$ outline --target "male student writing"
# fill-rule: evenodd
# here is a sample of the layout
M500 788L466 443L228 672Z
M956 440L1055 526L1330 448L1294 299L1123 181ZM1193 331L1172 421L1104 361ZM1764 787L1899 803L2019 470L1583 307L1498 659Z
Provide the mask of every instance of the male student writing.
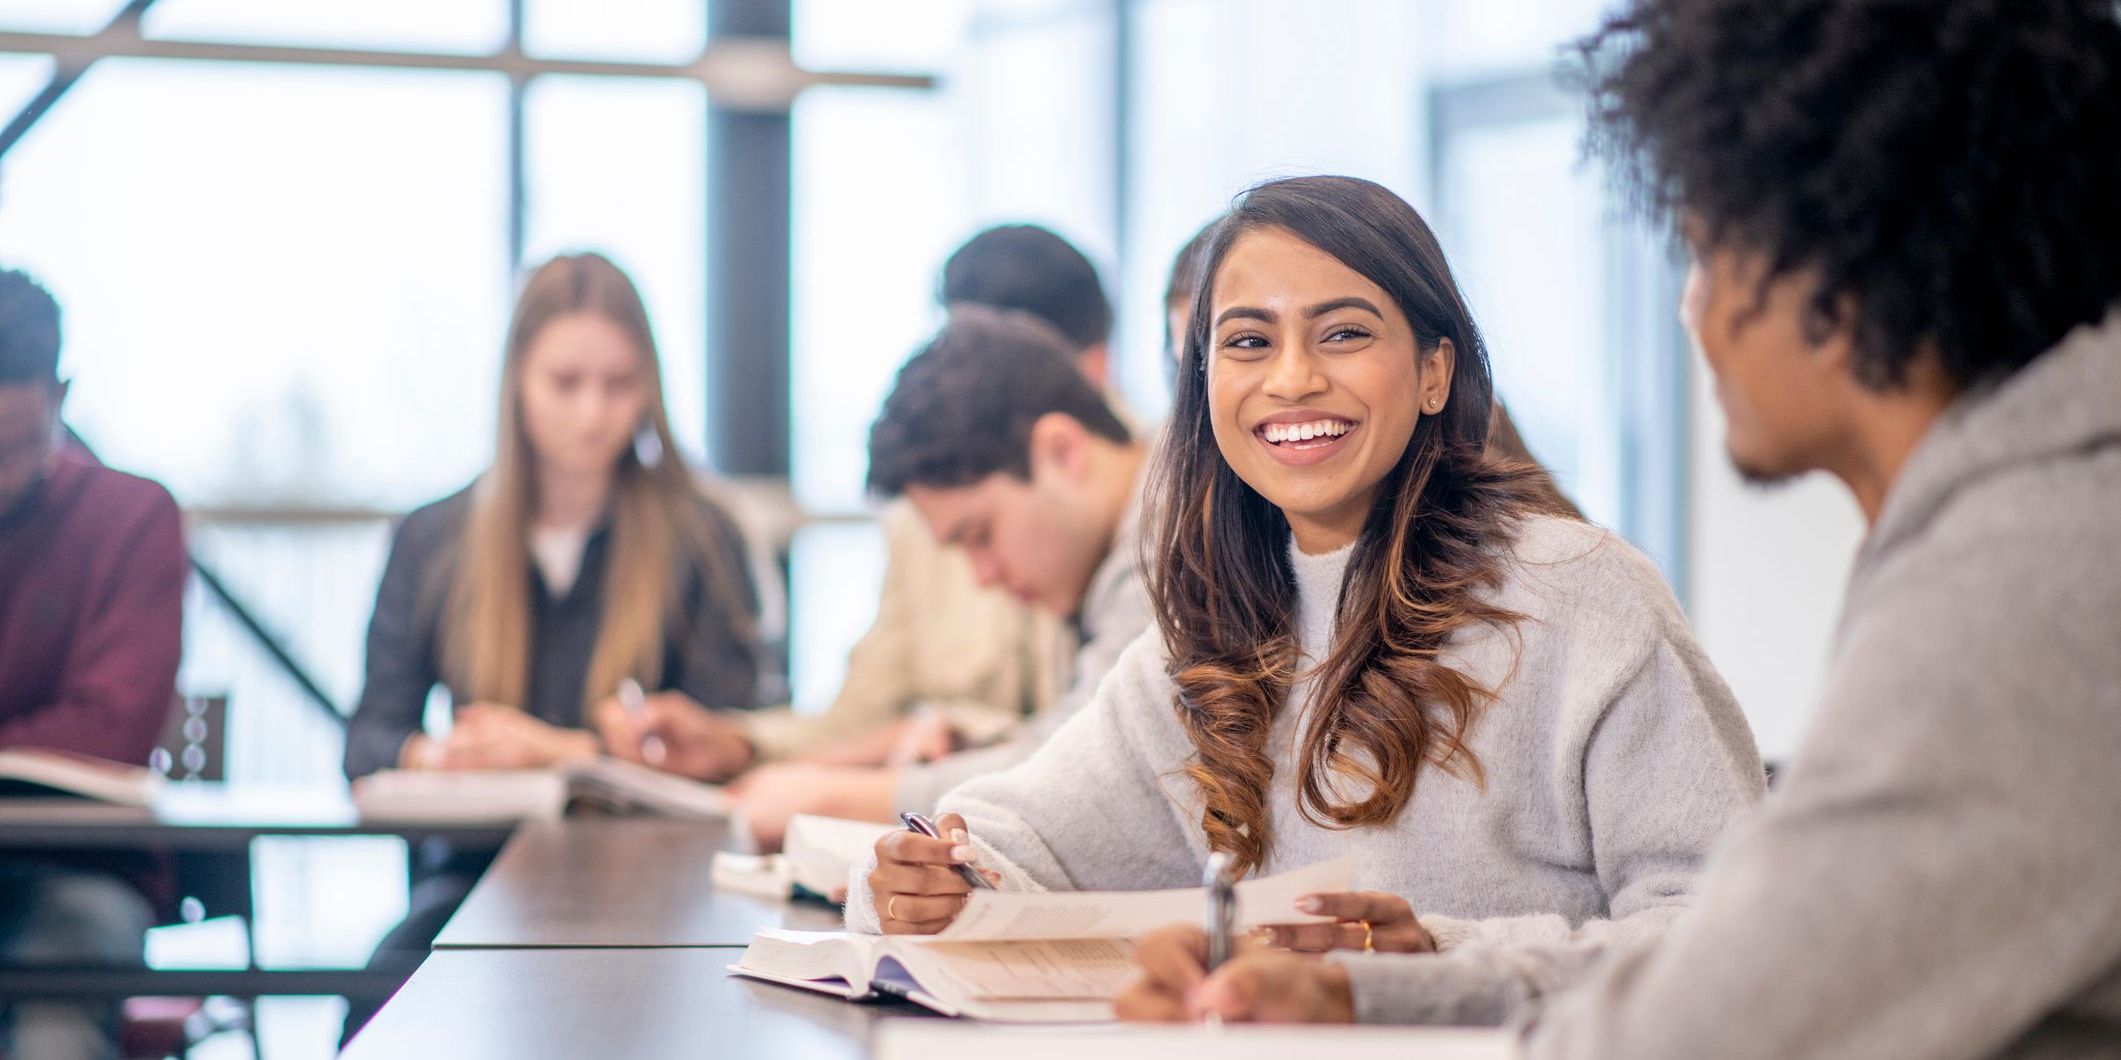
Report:
M2121 20L2108 0L1639 0L1590 44L1600 123L1625 157L1646 159L1646 190L1678 219L1695 260L1684 305L1727 417L1728 455L1747 477L1767 483L1822 469L1846 484L1870 526L1854 567L1813 727L1778 792L1712 856L1693 909L1664 936L1525 1013L1532 1057L2111 1057L2121 1042L2121 569L2121 195ZM1121 1006L1141 1018L1421 1020L1426 998L1403 985L1424 958L1354 956L1322 962L1255 952L1202 979L1197 931L1166 933L1139 951L1146 975Z
M180 653L183 592L188 573L179 512L169 493L156 483L104 467L65 439L59 416L68 387L58 376L59 310L51 296L22 272L0 270L0 750L54 750L144 766L171 708ZM0 859L0 958L12 963L138 963L151 916L147 900L117 876L79 862L14 856ZM115 1013L110 1007L73 1002L17 1002L0 1006L0 1055L38 1058L115 1055Z
M941 794L966 778L1022 761L1088 697L1125 645L1150 624L1151 614L1137 558L1139 487L1146 451L1074 364L1066 341L1029 315L961 305L932 342L905 366L871 434L869 484L880 496L907 496L938 541L966 550L982 584L1001 586L1026 603L1065 617L1077 636L1072 676L1060 703L1001 744L904 767L837 767L796 764L761 767L739 783L745 818L763 843L776 843L788 817L797 812L886 821L902 810L930 811ZM668 719L656 730L682 760L683 743L695 730L682 718ZM621 752L639 745L639 733L612 716L606 725L607 743Z

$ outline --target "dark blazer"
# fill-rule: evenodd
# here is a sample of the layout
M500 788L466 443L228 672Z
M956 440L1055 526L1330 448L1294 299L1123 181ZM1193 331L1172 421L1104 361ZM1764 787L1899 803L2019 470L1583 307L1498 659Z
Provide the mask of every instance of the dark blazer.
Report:
M394 765L405 739L419 729L431 689L449 684L441 669L440 629L448 590L455 576L463 524L471 509L470 487L411 513L397 529L368 634L366 683L348 730L344 767L350 778ZM711 593L699 555L680 555L673 574L682 584L680 615L665 636L662 689L681 692L713 708L752 709L759 706L761 669L766 655L756 638L759 605L740 534L728 516L702 496L700 503L714 530L722 564L742 577L741 611L750 617L751 631L734 630ZM565 727L585 726L583 691L595 639L601 626L609 547L608 525L601 525L589 536L575 583L564 596L551 593L533 563L523 572L532 587L532 671L524 710L549 723ZM452 688L453 701L466 701Z

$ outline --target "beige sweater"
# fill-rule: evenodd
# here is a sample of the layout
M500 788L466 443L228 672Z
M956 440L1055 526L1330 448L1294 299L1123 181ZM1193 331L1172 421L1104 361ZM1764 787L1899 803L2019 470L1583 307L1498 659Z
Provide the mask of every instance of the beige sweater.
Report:
M826 712L805 715L783 707L747 716L751 738L764 758L792 757L853 736L928 704L948 712L959 729L983 743L1009 734L1021 720L1050 708L1058 700L1062 664L1071 648L1058 620L1001 592L981 588L965 555L938 543L908 501L887 506L881 517L888 554L883 590L873 625L851 651L842 690Z

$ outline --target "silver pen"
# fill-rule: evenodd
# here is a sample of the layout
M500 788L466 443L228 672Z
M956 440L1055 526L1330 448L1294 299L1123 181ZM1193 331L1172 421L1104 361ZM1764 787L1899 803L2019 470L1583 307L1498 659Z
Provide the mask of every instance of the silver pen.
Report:
M1206 972L1212 974L1232 956L1233 934L1236 918L1235 880L1230 856L1223 851L1210 854L1203 875L1203 885L1207 898L1205 927L1207 942ZM1210 1012L1206 1020L1210 1027L1219 1029L1222 1025L1219 1014Z

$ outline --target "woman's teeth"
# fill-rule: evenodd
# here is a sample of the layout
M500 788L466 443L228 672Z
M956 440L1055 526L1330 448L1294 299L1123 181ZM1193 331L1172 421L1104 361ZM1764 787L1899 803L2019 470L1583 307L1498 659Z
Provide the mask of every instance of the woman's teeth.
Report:
M1260 431L1267 442L1278 445L1306 441L1318 438L1333 438L1346 434L1353 426L1351 422L1340 420L1321 420L1299 423L1281 423L1265 425Z

